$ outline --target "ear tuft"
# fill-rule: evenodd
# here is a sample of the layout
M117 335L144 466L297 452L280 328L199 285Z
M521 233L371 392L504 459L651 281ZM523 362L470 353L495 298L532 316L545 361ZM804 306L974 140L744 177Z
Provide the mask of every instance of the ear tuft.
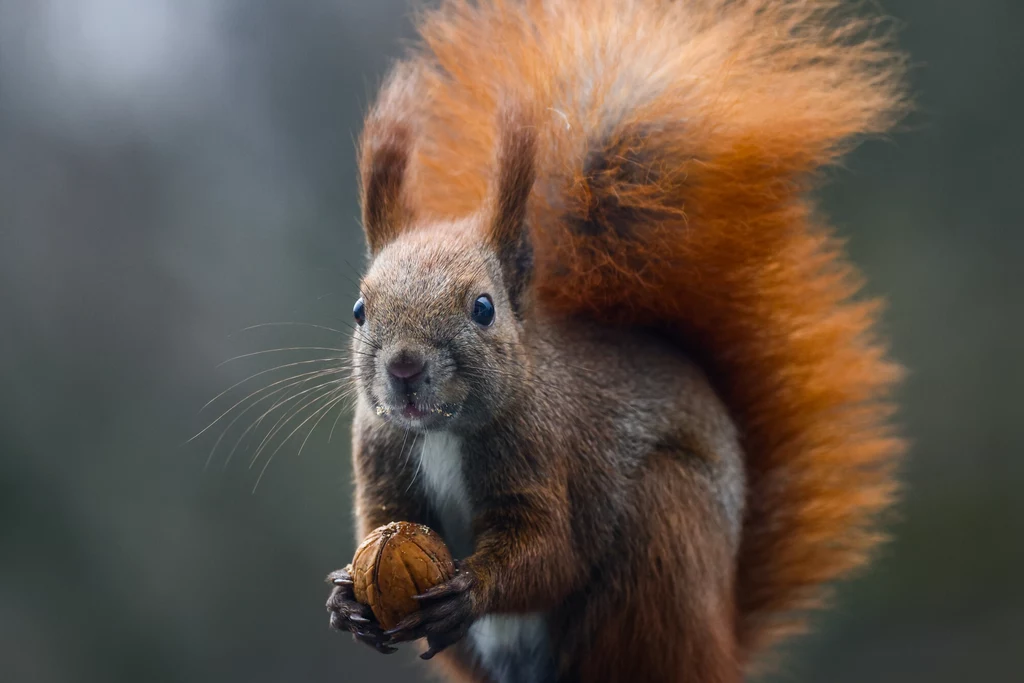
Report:
M516 314L521 317L525 296L533 271L533 253L526 221L528 202L536 178L536 131L533 118L518 104L508 104L502 107L499 122L496 184L493 190L490 242L498 256L508 293Z
M363 224L370 253L375 254L398 235L414 218L405 187L411 158L414 152L416 132L415 119L418 104L419 78L415 65L401 63L395 67L382 87L376 103L366 119L360 143L360 164L361 198Z

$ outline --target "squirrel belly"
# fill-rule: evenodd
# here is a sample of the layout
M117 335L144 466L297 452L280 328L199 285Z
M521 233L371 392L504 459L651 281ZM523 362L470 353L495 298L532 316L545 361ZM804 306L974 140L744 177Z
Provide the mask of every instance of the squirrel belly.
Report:
M876 331L880 304L860 296L861 277L807 199L818 171L836 161L863 136L886 132L904 111L903 60L873 19L851 14L839 0L445 0L419 17L420 46L392 70L366 120L360 144L361 202L370 262L360 283L352 361L359 396L353 435L359 533L394 520L417 521L440 529L461 559L457 576L393 640L421 639L455 674L472 680L737 681L757 666L771 646L799 629L828 584L865 565L882 536L877 519L895 500L893 468L904 447L890 424L899 370ZM373 625L345 626L371 642Z

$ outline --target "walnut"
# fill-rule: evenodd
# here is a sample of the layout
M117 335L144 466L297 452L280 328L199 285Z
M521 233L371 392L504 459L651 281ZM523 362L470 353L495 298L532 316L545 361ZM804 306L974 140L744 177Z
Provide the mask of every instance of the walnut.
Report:
M354 594L357 601L370 606L379 623L385 630L393 628L403 619L416 611L419 606L414 596L451 579L455 573L453 560L449 550L439 535L426 526L407 522L393 522L373 530L356 550L351 566Z

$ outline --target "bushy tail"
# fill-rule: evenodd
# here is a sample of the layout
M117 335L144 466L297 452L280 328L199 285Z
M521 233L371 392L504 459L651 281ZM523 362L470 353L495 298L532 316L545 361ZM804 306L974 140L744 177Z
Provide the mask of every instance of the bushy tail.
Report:
M861 565L879 540L875 517L890 504L895 489L891 469L903 446L887 426L892 412L889 394L900 373L875 335L878 302L858 299L859 276L804 199L816 170L834 161L862 135L884 132L901 112L901 63L875 21L848 15L832 0L542 0L447 0L421 18L422 49L411 61L422 74L424 112L412 186L416 205L426 214L461 215L475 211L484 200L493 168L496 110L509 97L531 106L538 128L539 174L530 209L539 304L554 310L617 323L656 326L676 334L707 366L743 432L748 467L748 505L738 570L738 636L745 658L800 625L800 612L817 604L822 586Z

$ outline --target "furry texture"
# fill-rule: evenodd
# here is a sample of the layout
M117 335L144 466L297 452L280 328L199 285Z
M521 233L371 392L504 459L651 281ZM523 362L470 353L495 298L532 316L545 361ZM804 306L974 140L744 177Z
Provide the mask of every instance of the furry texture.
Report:
M598 322L654 328L671 334L704 364L742 431L748 489L736 581L736 636L743 661L801 625L800 612L819 604L821 586L862 565L880 539L875 520L894 498L892 466L903 447L888 425L892 410L888 394L900 374L874 333L879 303L857 299L859 276L805 200L816 170L835 161L859 136L884 132L902 111L901 62L875 21L851 16L831 0L590 0L446 0L420 17L421 47L398 71L421 85L413 106L418 142L409 164L408 199L426 219L469 216L485 204L494 180L499 111L512 100L535 131L537 179L527 213L535 259L533 304L553 314L591 317Z

